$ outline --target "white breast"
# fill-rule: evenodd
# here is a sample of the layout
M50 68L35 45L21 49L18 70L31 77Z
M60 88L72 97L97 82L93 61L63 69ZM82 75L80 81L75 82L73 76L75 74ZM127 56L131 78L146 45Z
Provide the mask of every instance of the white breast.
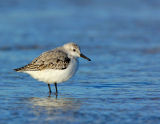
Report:
M60 83L66 81L73 76L76 72L78 68L78 65L79 63L77 59L71 59L71 61L67 68L63 70L45 69L47 70L37 71L28 71L24 72L29 74L34 78L40 81L42 81L46 83L51 84L57 82L55 83Z

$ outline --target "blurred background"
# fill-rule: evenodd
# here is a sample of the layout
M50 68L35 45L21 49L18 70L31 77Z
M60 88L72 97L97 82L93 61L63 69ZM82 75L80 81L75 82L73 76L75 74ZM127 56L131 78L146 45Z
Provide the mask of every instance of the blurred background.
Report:
M0 0L0 79L0 109L3 114L0 117L0 123L51 123L78 123L114 123L124 124L131 123L147 124L160 123L160 63L160 34L160 0L149 0L151 1L141 0L87 0L4 0ZM73 41L80 45L82 52L87 56L92 59L92 62L88 62L80 58L80 68L74 77L65 83L58 84L59 94L57 101L54 96L48 99L48 88L46 84L36 81L26 74L16 73L11 69L23 66L31 61L43 52L64 44ZM55 91L53 85L51 90Z

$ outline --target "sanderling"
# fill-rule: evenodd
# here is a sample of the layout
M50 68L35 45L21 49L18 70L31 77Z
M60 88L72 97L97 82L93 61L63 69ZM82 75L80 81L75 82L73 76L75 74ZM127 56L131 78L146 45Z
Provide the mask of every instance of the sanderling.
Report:
M58 93L57 87L57 83L60 83L66 81L72 77L76 72L78 68L78 63L79 63L77 58L80 57L84 57L82 58L89 60L87 61L91 61L90 59L81 53L80 48L77 44L73 43L67 43L60 47L55 48L55 49L42 53L39 57L35 58L31 63L20 68L14 69L15 71L20 72L26 73L32 76L33 78L46 83L48 84L49 92L49 96L50 96L52 91L51 90L50 84L55 84L56 93L56 97Z

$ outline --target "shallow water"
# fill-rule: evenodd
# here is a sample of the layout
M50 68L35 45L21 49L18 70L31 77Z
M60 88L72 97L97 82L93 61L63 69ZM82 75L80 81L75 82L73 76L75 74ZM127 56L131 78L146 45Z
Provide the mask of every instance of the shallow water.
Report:
M147 1L143 0L136 0L132 1L124 0L115 1L107 0L85 0L77 1L71 0L67 1L33 0L35 1L27 0L28 1L15 0L11 1L7 0L2 0L0 3L0 44L0 104L0 123L10 123L14 124L21 123L25 124L32 123L45 124L43 123L72 124L85 124L83 123L98 124L108 123L129 124L133 123L140 124L155 124L160 123L160 46L160 37L159 33L160 25L160 11L159 7L160 3L158 0ZM81 47L84 54L92 59L91 63L80 58L80 67L75 76L65 83L58 84L59 94L58 98L53 94L51 98L48 98L48 88L46 84L36 81L26 74L16 73L11 69L20 67L28 63L42 52L53 48L70 41L76 41ZM52 89L54 92L54 85Z

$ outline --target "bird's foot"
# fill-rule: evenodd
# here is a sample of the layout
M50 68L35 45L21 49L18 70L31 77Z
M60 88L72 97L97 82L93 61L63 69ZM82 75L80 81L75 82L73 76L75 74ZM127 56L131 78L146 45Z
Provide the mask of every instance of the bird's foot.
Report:
M58 94L57 92L53 93L55 94L57 100Z
M51 93L52 93L50 90L48 98L49 97L51 97Z
M53 93L57 96L58 96L58 93L57 92Z

